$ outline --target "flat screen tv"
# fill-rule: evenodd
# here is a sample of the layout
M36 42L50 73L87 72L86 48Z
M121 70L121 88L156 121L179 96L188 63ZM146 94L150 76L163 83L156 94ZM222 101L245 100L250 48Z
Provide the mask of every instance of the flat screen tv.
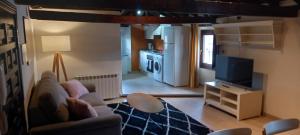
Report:
M252 86L253 65L253 60L251 59L247 59L243 58L233 57L221 55L217 55L216 58L216 66L215 68L216 72L215 77L216 79L231 83L242 86L251 88Z

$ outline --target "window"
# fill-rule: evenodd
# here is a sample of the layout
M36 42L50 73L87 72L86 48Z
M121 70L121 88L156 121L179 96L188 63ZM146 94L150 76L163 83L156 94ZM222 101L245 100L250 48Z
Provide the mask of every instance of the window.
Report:
M201 48L200 55L200 67L203 68L212 69L214 63L215 51L216 48L215 43L215 36L213 30L202 30L201 33L201 39L200 50Z

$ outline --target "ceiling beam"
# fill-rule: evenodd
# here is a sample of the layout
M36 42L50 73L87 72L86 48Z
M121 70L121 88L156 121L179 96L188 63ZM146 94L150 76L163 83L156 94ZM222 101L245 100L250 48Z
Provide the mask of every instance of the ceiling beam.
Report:
M66 21L88 22L101 23L110 23L131 24L166 24L187 23L214 23L216 22L216 18L210 17L175 17L177 18L169 17L145 16L128 16L110 15L96 14L84 13L64 12L49 11L31 10L30 12L30 16L32 19L45 20Z
M298 12L298 7L288 7L270 6L266 6L255 4L239 2L230 2L208 1L180 0L126 0L15 0L17 3L22 4L36 6L40 6L46 8L70 9L93 10L119 10L119 11L124 9L129 10L135 10L139 9L147 11L169 12L180 13L199 13L217 15L238 15L261 16L265 16L288 17L296 17Z
M242 3L225 3L217 4L217 2L207 2L204 4L201 2L197 2L197 9L199 12L208 13L216 13L216 14L220 13L224 15L231 15L236 16L234 15L253 16L265 16L284 17L297 17L298 15L298 10L297 6L288 7L268 6L258 5L254 4ZM209 8L209 7L213 7L214 8Z

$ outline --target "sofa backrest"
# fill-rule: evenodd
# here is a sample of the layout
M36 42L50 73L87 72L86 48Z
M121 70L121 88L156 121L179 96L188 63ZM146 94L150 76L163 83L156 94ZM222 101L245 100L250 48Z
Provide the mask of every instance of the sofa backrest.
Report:
M54 74L50 72L46 72L42 74L42 79L39 81L34 90L31 97L29 106L28 111L29 120L30 128L33 127L45 125L53 123L63 122L69 120L69 111L68 113L66 98L68 98L69 97L67 93L61 85L56 80L56 78Z

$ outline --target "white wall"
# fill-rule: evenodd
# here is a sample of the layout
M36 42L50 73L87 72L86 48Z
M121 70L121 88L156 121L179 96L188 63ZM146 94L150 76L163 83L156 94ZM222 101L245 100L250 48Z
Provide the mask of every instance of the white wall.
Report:
M53 53L47 52L42 52L41 36L58 35L69 35L71 42L71 52L64 52L63 57L69 78L73 78L74 76L81 75L107 74L116 73L121 74L121 59L120 26L119 24L90 23L75 22L53 21L49 21L33 20L35 36L36 48L36 54L38 78L39 79L42 72L48 70L52 70ZM61 80L64 79L61 72Z
M284 19L284 29L282 37L283 41L283 45L281 50L260 49L250 48L244 48L224 47L225 54L235 56L245 57L254 59L254 68L255 72L260 72L266 75L265 83L264 108L264 112L282 118L290 118L292 117L300 119L300 82L300 41L300 18L288 19ZM206 75L214 72L208 72L200 74L200 78L204 78L206 79L212 76L207 77Z

